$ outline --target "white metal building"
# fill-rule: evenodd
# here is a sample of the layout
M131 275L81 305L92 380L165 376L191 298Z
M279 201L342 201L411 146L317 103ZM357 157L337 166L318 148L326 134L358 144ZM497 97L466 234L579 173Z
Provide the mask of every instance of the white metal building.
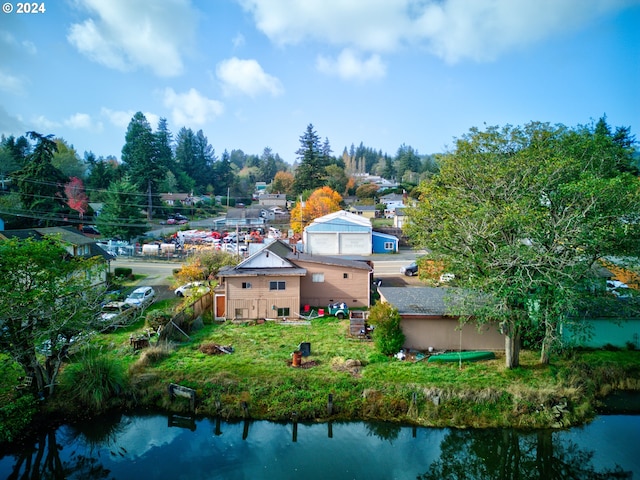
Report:
M316 219L304 229L303 235L304 249L305 253L313 255L370 255L372 251L372 226L369 219L346 211L338 211Z

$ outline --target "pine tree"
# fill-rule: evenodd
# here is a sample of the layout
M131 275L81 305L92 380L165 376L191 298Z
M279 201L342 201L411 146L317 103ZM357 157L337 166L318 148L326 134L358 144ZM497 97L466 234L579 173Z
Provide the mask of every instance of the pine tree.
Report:
M295 194L299 194L306 190L313 190L324 185L324 167L326 166L319 138L317 134L314 130L313 125L309 124L305 132L300 138L300 147L296 152L300 163L296 169L294 185L293 189Z

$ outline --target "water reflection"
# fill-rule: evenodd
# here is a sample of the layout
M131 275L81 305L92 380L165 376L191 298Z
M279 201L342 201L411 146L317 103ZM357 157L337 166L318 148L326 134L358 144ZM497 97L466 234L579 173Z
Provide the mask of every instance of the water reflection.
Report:
M0 454L0 478L76 478L80 479L165 478L222 478L226 479L271 478L339 479L343 478L447 479L588 479L631 478L640 474L640 463L636 441L640 420L638 416L604 416L587 426L565 431L544 431L526 432L509 429L464 430L409 427L386 423L336 422L321 424L264 422L247 419L235 422L179 416L136 416L116 415L77 425L68 425L42 433L21 451Z

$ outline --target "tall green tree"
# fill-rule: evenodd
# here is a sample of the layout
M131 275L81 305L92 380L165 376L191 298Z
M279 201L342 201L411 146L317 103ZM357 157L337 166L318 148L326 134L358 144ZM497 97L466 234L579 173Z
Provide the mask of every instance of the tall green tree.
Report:
M87 166L79 156L73 146L66 143L64 139L59 138L55 139L56 147L57 147L52 159L53 165L61 171L66 177L76 177L84 180L86 174Z
M153 209L161 205L158 194L159 185L164 179L168 168L165 158L160 156L158 149L159 138L166 140L166 135L156 136L153 132L151 126L142 112L137 112L129 123L125 137L125 143L122 149L122 160L126 167L126 172L139 190L148 193L147 204L151 203L151 208L147 208L147 218L151 219Z
M53 394L60 366L68 351L73 339L80 342L79 334L87 331L92 327L99 304L98 300L103 292L100 287L92 287L89 272L97 273L101 267L97 259L70 256L64 243L55 236L38 240L31 238L20 240L15 238L0 242L0 287L0 350L7 354L23 368L26 376L33 379L33 387L43 395Z
M128 175L121 180L113 182L109 187L106 193L103 206L99 215L96 219L96 224L101 233L105 236L110 237L118 237L126 240L130 240L135 237L142 234L146 231L147 227L142 215L142 210L146 208L145 201L145 195L137 190L136 186L130 180Z
M94 202L101 202L104 198L104 194L106 190L112 182L120 178L122 170L115 158L106 158L101 157L97 159L93 153L90 152L85 155L85 161L88 166L88 174L85 184L89 193L90 200Z
M460 313L473 316L479 322L500 321L505 335L506 364L510 368L518 367L521 335L542 331L541 362L548 363L551 349L560 339L558 333L563 324L580 320L577 310L598 282L594 265L598 259L608 256L637 256L640 237L640 199L638 178L620 166L630 163L630 155L623 159L612 137L595 134L593 126L571 128L531 122L523 127L489 127L484 132L474 128L456 142L455 149L442 157L439 172L419 186L420 200L416 208L409 210L407 233L414 243L431 251L430 257L443 264L466 290L475 292L472 301L460 303Z
M53 224L58 224L68 218L72 210L68 207L64 187L69 179L57 168L53 165L52 160L57 148L56 144L51 135L45 136L31 130L27 134L31 140L36 142L32 152L28 157L22 169L13 173L12 176L18 187L21 202L26 214L32 218L32 225L47 226Z
M299 194L306 190L314 190L321 187L325 184L324 174L325 172L324 168L327 164L325 160L325 156L321 146L319 137L315 131L313 125L309 124L305 132L300 138L300 147L296 152L300 161L295 173L295 179L293 189L295 194Z

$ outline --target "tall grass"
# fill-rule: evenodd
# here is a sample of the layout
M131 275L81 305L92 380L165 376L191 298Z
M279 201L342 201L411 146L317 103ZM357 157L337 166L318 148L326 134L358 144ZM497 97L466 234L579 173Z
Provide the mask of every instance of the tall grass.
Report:
M77 362L70 365L63 372L62 381L67 391L74 391L78 402L92 409L97 413L105 410L111 400L123 393L126 386L126 375L122 364L100 349L86 349L80 356Z

